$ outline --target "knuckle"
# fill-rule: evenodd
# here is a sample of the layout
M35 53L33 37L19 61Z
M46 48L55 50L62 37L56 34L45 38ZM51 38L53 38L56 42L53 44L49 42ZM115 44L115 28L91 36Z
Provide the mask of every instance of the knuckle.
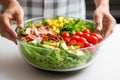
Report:
M18 17L16 16L20 17L23 17L24 16L24 12L21 8L20 10L17 10L15 16Z

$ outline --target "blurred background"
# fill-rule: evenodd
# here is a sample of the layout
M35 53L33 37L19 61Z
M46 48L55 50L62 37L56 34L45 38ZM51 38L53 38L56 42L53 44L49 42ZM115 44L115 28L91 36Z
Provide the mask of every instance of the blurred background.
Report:
M114 18L116 19L117 23L120 23L120 0L110 0L110 11ZM92 16L93 12L95 8L95 5L93 1L95 0L85 0L86 2L86 18L89 19L93 19ZM0 7L0 14L2 12L1 5Z
M110 0L110 11L113 16L117 21L117 23L120 23L120 0ZM95 0L85 0L86 2L86 9L87 13L86 11L86 17L89 19L93 19L92 16L93 12L95 8L95 5L93 1Z

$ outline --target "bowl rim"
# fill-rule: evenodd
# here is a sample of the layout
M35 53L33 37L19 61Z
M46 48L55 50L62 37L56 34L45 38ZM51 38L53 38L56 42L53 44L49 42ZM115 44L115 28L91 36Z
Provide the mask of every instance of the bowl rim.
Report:
M96 44L88 47L76 49L73 50L85 50L91 48L93 48L103 43L106 39L107 38L103 38L103 40ZM37 48L41 49L45 49L46 51L46 49L58 50L58 49L47 48L45 48L47 49L43 48L31 45L26 42L22 42L17 36L17 42L19 42L26 45ZM52 17L37 17L29 19L25 21L24 20L24 25L28 22L41 19L42 18L46 19L49 18L54 18ZM83 19L76 17L66 17L69 18L73 18L76 19L74 18L78 19L82 19L81 20ZM87 20L82 20L85 21L93 22L95 21ZM16 31L17 33L18 29L18 27ZM67 50L62 50L64 51L69 51ZM59 49L60 50L61 50L63 49ZM62 17L64 17L63 15ZM60 15L60 17L61 17L61 16Z

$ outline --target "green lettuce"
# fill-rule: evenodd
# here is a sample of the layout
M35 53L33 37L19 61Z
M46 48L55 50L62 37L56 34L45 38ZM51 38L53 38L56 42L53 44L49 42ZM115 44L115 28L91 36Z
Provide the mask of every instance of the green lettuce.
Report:
M90 58L90 56L91 56L89 52L85 52L85 54L80 56L76 55L64 50L56 50L49 48L44 47L42 44L38 43L20 43L21 50L25 58L31 63L43 68L54 69L63 69L74 68L80 66L81 66L87 63Z
M88 29L92 31L92 32L96 32L96 29L93 22L90 22L86 21L86 22L80 19L73 19L73 22L66 23L60 30L60 34L61 34L65 31L67 31L72 35L76 33L74 32L81 31L81 33L84 29Z

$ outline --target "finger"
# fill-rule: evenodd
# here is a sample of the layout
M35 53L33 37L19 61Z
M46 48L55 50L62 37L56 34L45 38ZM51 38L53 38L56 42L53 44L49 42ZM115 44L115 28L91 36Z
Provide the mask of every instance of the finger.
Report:
M1 34L1 36L6 38L12 41L16 44L17 44L17 42L16 38L12 36L12 35L7 32L5 32Z
M103 16L97 13L95 13L93 17L94 17L95 23L95 24L97 31L101 31L103 26L102 23Z
M104 36L104 38L106 38L113 32L113 28L115 26L111 23L110 23L108 28Z
M108 28L106 31L105 36L106 39L112 32L113 32L115 24L116 24L116 20L111 16L109 17L110 19L108 22L108 26L107 24Z
M17 27L19 28L23 28L24 26L23 14L16 13L14 16L17 22Z
M4 31L6 31L14 37L17 38L17 36L16 32L12 29L9 19L6 15L3 15L1 19L2 19L0 25L1 23L1 27L2 27Z

